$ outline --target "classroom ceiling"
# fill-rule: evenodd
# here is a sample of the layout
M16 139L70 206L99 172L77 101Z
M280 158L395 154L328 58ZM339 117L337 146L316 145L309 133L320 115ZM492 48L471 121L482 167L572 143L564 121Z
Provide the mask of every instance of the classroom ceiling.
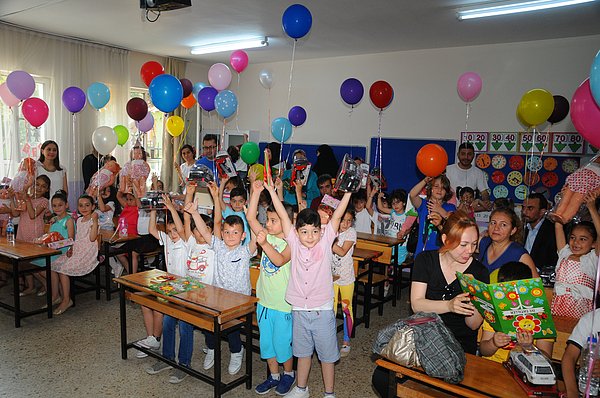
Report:
M313 18L312 29L306 37L298 41L296 59L318 58L421 49L464 46L539 40L600 34L600 1L564 8L524 14L465 21L456 20L456 9L484 2L475 0L302 0L303 4L311 11ZM268 36L270 45L266 48L247 50L252 63L264 63L291 60L292 42L282 30L282 14L293 1L271 0L192 0L192 7L163 13L156 22L148 22L140 9L140 0L0 0L0 20L39 31L83 39L156 55L176 57L206 64L228 60L230 52L207 55L190 55L191 46L212 42L233 40L241 35Z

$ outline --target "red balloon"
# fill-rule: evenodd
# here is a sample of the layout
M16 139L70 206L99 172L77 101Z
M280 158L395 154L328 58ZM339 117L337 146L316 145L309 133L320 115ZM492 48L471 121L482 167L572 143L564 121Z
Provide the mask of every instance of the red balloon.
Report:
M382 110L388 106L389 106L393 98L393 89L389 83L385 81L377 81L371 85L369 92L371 100L375 106Z
M131 98L128 102L126 106L126 110L130 118L136 121L140 121L145 117L148 112L148 106L146 102L141 98Z
M149 61L145 63L141 66L140 74L141 78L148 87L152 80L157 76L165 73L163 66L159 62L153 61Z
M49 114L49 109L45 101L39 98L32 97L25 100L22 105L22 113L24 117L33 127L37 128L41 126L47 119Z
M426 144L418 151L416 158L416 163L418 168L425 176L432 177L437 177L445 170L448 163L448 156L444 148L437 144Z

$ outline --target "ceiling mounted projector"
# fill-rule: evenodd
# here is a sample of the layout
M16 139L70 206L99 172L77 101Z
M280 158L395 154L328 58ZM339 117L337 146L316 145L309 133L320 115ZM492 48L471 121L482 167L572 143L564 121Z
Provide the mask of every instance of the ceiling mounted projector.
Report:
M191 0L140 0L140 8L149 11L159 11L159 12L179 9L189 7L191 6Z

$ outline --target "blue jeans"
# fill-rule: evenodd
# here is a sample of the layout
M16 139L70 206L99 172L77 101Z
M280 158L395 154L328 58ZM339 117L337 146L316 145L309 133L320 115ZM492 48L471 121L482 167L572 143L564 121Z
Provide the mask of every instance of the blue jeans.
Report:
M239 329L234 331L227 334L229 349L231 353L238 353L242 350L241 334ZM205 343L209 349L215 349L215 338L214 333L204 332L205 338ZM164 336L164 330L163 333Z
M179 328L180 342L178 356L178 361L180 365L188 367L190 366L193 349L193 336L194 328L192 325L167 315L165 315L163 321L163 348L162 353L167 359L174 360L175 356L175 330L178 322L179 324Z

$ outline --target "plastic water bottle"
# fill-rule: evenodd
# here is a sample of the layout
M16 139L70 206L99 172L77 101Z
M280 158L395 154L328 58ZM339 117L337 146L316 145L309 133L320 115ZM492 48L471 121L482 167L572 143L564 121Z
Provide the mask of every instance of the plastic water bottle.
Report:
M578 385L579 391L583 394L585 394L588 377L588 373L589 365L594 363L594 353L597 357L596 349L597 345L597 337L590 338L588 336L587 345L582 349L581 364L578 377ZM599 391L600 378L593 378L590 380L589 393L590 396L597 396Z
M128 236L128 231L126 221L123 217L119 221L118 227L119 233L119 237L123 238Z
M10 243L15 243L15 230L14 225L12 221L12 218L9 218L6 228L6 234L7 242Z

